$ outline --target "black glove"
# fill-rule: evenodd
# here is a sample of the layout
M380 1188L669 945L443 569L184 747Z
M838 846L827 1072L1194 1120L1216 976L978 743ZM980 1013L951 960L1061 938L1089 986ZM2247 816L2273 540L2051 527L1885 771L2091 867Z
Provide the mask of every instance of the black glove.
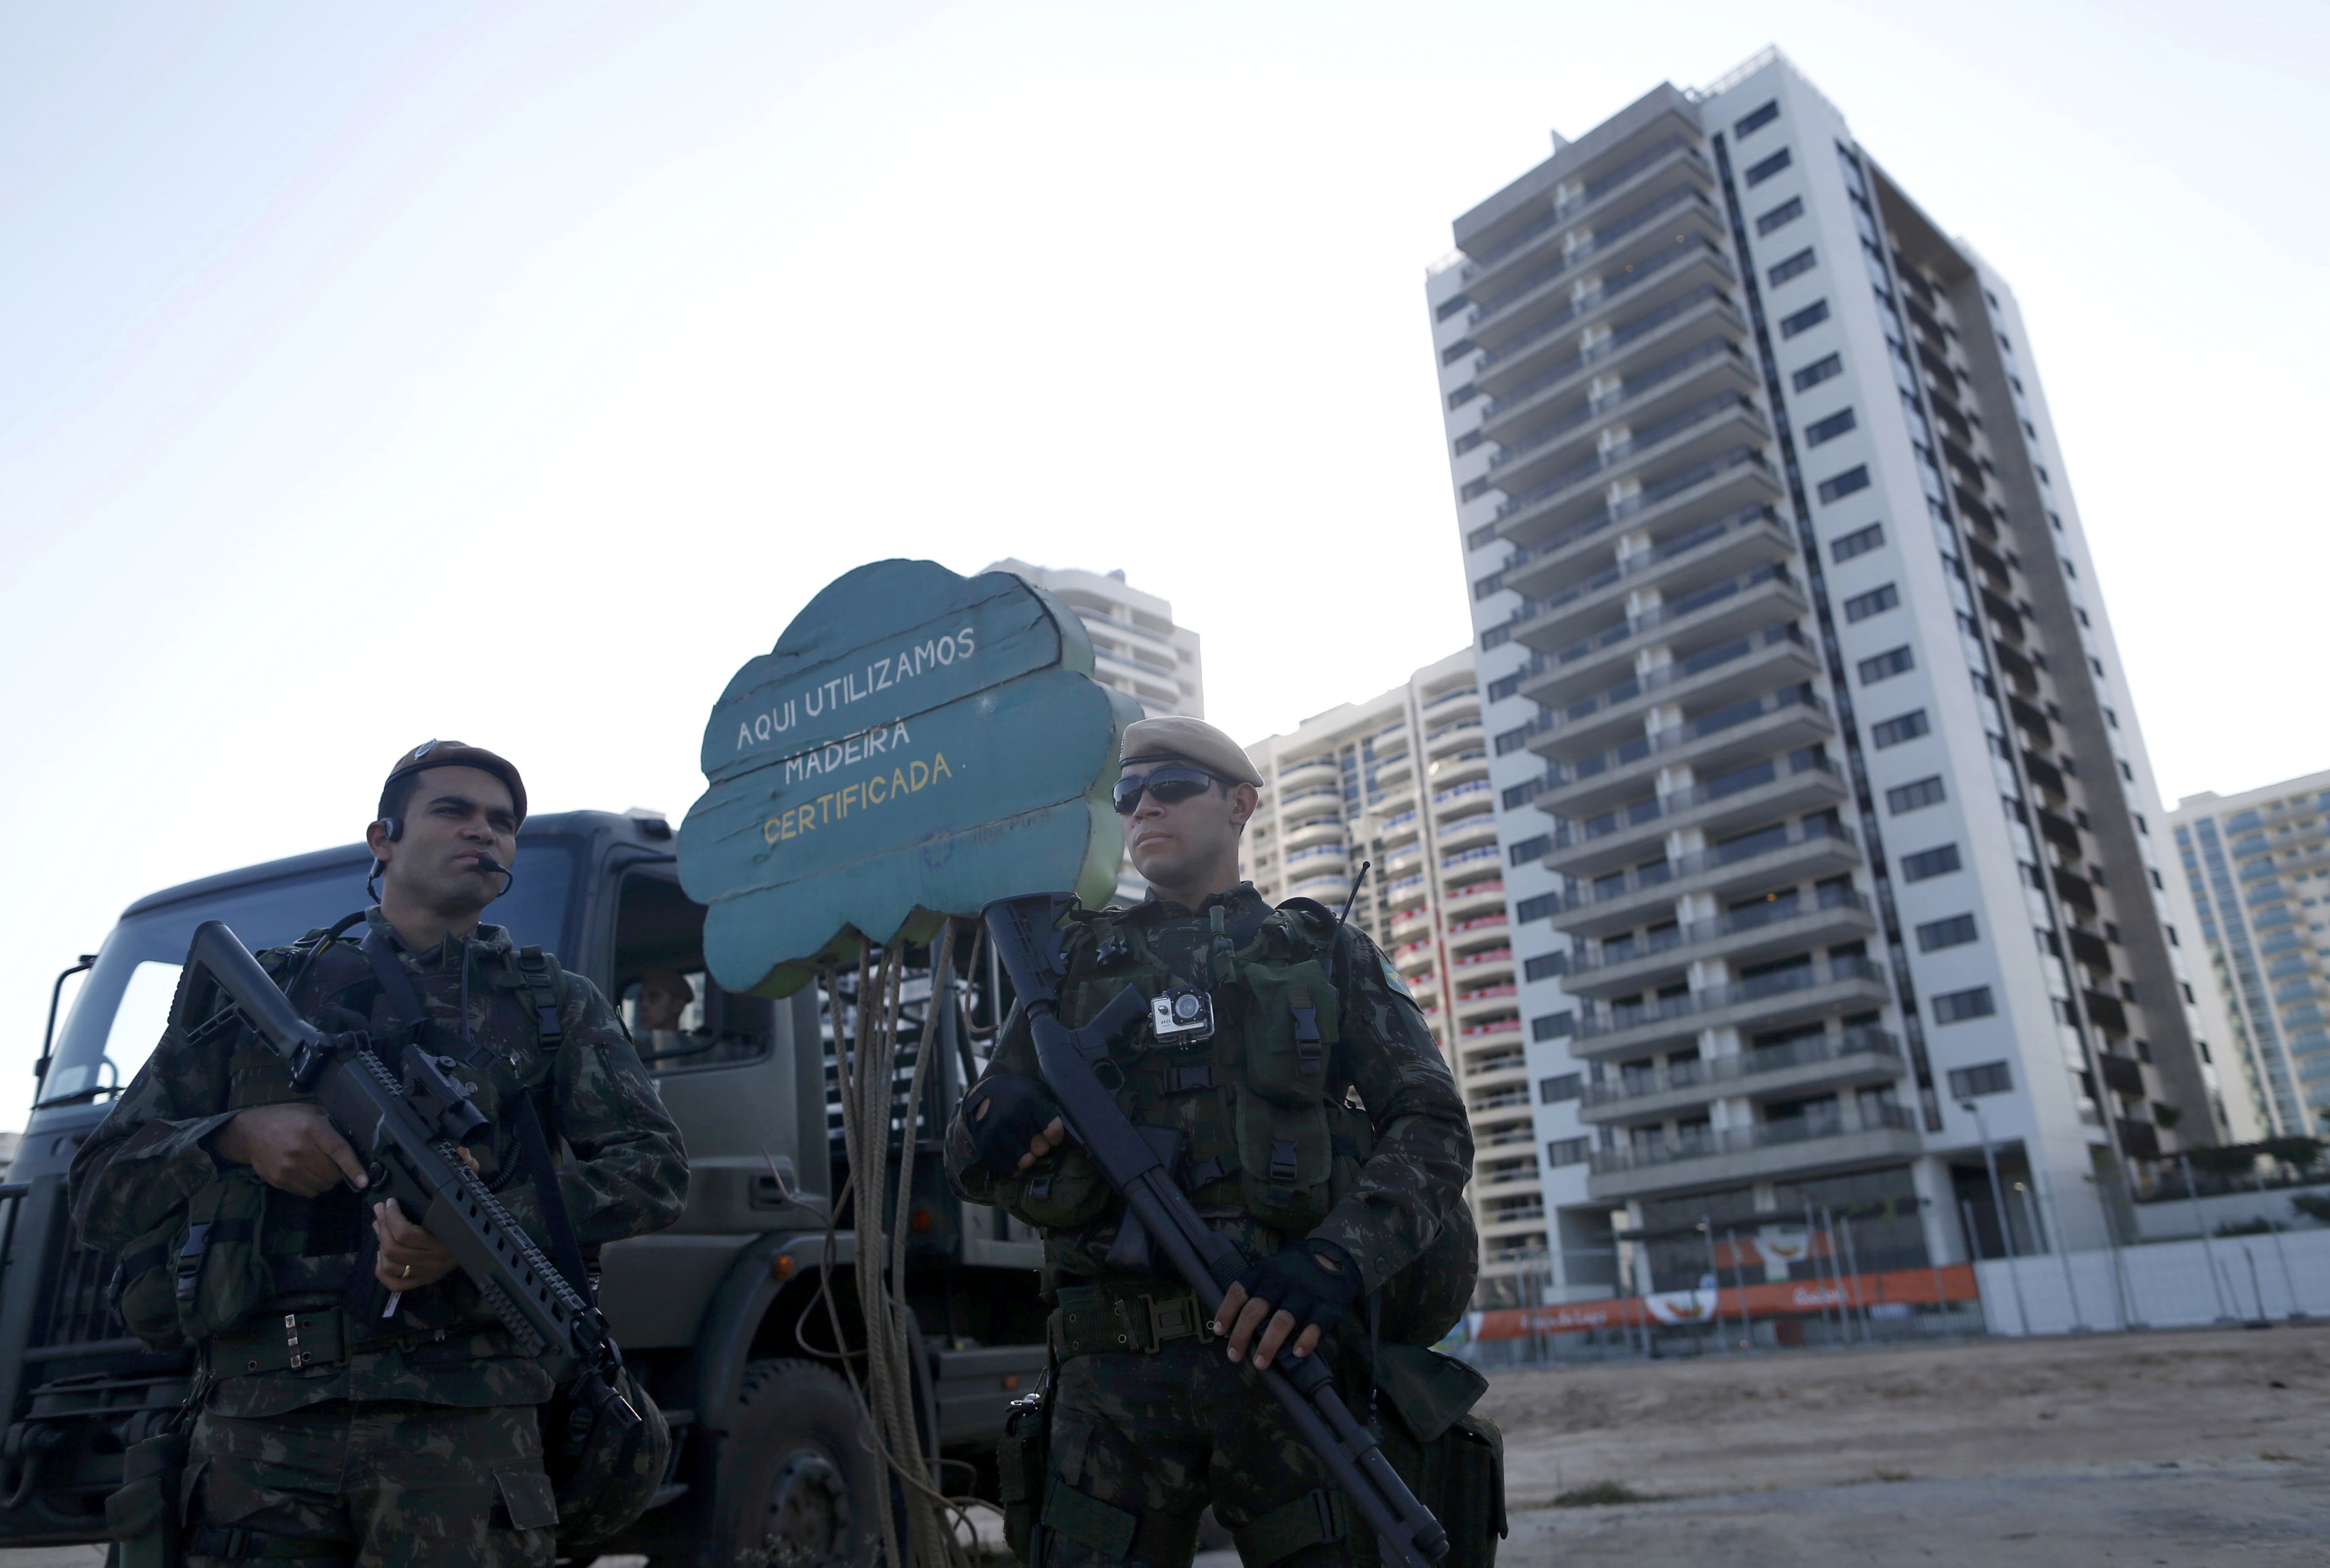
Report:
M1250 1299L1267 1301L1274 1310L1289 1312L1295 1323L1297 1335L1304 1326L1314 1325L1330 1333L1350 1308L1359 1291L1359 1270L1346 1251L1333 1242L1309 1239L1249 1265L1236 1281Z
M1030 1155L1033 1139L1061 1116L1060 1108L1041 1082L1014 1074L990 1074L981 1079L965 1096L962 1111L966 1126L984 1164L993 1172L1008 1176L1018 1171L1021 1160Z

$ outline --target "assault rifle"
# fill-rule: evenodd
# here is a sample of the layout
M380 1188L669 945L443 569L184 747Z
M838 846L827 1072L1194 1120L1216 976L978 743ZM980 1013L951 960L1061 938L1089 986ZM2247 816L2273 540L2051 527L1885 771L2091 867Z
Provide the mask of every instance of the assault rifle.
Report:
M206 921L195 929L170 1022L184 1036L196 1039L241 1021L286 1062L295 1088L312 1094L366 1167L368 1199L393 1199L451 1252L483 1299L528 1355L547 1359L571 1385L572 1395L614 1434L629 1434L644 1421L617 1385L623 1366L618 1347L596 1306L583 1299L458 1155L462 1141L488 1124L453 1074L460 1063L410 1047L393 1072L365 1031L328 1034L302 1019L234 933L222 921Z
M982 911L988 932L1028 1020L1042 1079L1062 1109L1065 1126L1091 1157L1141 1224L1212 1314L1249 1261L1230 1239L1207 1225L1157 1153L1117 1105L1113 1092L1123 1081L1108 1049L1148 1013L1148 1003L1129 984L1084 1027L1071 1031L1057 1017L1058 989L1064 972L1061 919L1075 900L1066 894L1038 894L999 900ZM1425 1568L1448 1552L1449 1535L1394 1471L1376 1438L1350 1414L1321 1357L1286 1354L1258 1374L1378 1537L1386 1560L1407 1568Z

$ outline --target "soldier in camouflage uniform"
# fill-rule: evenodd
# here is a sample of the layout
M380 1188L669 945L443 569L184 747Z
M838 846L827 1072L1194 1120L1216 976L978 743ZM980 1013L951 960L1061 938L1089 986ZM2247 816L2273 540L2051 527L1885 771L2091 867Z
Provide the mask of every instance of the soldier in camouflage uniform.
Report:
M323 1564L551 1564L557 1516L535 1411L554 1392L545 1366L521 1353L443 1247L391 1202L370 1204L359 1160L270 1050L240 1029L188 1039L173 1030L73 1160L70 1202L85 1241L123 1258L125 1316L156 1344L190 1335L200 1347L199 1406L180 1498L192 1562L296 1561ZM387 1041L398 1029L363 943L384 945L429 1012L434 1051L454 1053L490 1126L463 1154L546 1254L555 1255L509 1114L518 1094L532 1096L553 1147L562 1136L573 1152L555 1177L579 1240L586 1248L665 1227L679 1214L688 1175L681 1142L615 1012L593 985L478 918L507 881L526 799L516 768L483 749L435 741L399 760L367 835L384 880L381 900L344 939L321 934L260 956L302 1015L329 1030L365 1028ZM206 1254L188 1240L190 1212L210 1221Z
M1174 1045L1151 1030L1116 1053L1130 1118L1171 1146L1198 1211L1255 1260L1210 1323L1169 1263L1125 1242L1122 1208L1066 1136L1017 1020L949 1129L945 1165L958 1193L1044 1227L1055 1358L1047 1477L1032 1506L1031 1559L1042 1568L1136 1563L1160 1568L1190 1560L1199 1515L1209 1501L1251 1568L1372 1563L1374 1543L1276 1402L1254 1386L1250 1371L1283 1354L1328 1355L1349 1384L1366 1347L1362 1299L1436 1295L1461 1309L1477 1268L1463 1189L1471 1170L1472 1137L1460 1094L1406 984L1366 935L1304 899L1274 911L1237 873L1238 836L1257 803L1258 775L1241 749L1212 726L1177 717L1128 726L1116 797L1132 860L1153 890L1140 907L1076 917L1061 995L1063 1022L1078 1026L1130 982L1151 996L1202 993L1216 1016L1210 1040Z

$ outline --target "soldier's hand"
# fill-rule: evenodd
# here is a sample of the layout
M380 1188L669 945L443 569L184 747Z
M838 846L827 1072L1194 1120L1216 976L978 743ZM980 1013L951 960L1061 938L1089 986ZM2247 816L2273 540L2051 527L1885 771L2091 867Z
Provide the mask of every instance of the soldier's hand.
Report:
M1060 1109L1040 1082L1018 1075L990 1073L965 1096L964 1113L971 1136L988 1168L1004 1175L1028 1168L1067 1141Z
M1255 1366L1266 1369L1292 1336L1297 1359L1312 1354L1325 1333L1340 1322L1359 1293L1358 1270L1342 1249L1331 1241L1305 1240L1252 1264L1226 1294L1212 1329L1228 1339L1227 1356L1233 1363L1244 1357L1257 1329L1263 1330L1260 1343L1253 1345Z
M452 1254L427 1231L404 1216L398 1202L392 1198L374 1207L374 1226L378 1242L375 1278L390 1291L412 1290L438 1281L457 1267Z
M225 1124L211 1143L220 1158L251 1166L266 1184L305 1197L317 1196L346 1178L356 1189L369 1184L362 1162L319 1107L309 1103L291 1102L246 1108Z

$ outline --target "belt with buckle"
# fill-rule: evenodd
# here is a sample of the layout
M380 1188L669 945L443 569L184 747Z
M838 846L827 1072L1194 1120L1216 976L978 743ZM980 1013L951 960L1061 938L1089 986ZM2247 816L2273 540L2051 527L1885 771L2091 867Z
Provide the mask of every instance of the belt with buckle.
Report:
M1084 1354L1125 1351L1154 1354L1171 1344L1191 1338L1202 1343L1214 1339L1210 1317L1192 1290L1151 1289L1104 1283L1062 1287L1058 1292L1059 1306L1050 1318L1049 1330L1056 1354L1064 1359Z

